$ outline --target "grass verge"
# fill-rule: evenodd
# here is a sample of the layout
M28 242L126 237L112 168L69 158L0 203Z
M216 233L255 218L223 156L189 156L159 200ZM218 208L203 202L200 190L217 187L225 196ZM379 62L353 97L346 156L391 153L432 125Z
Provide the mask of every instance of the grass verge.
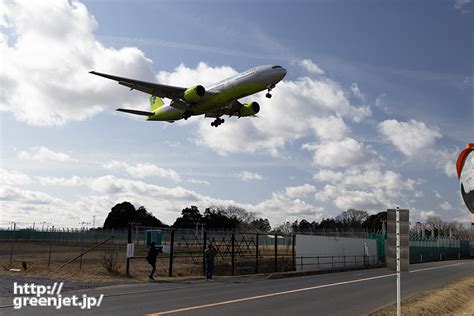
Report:
M473 298L474 288L474 275L470 276L449 284L442 288L432 290L402 301L401 308L402 315L474 315L474 302ZM396 315L396 304L370 314L372 316L381 316Z

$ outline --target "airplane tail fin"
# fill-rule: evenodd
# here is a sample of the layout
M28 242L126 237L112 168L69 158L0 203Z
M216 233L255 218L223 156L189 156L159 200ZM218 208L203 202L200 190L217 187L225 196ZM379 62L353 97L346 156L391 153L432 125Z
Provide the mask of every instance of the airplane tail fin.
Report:
M149 95L149 99L151 111L153 112L164 104L164 101L160 98L156 96Z

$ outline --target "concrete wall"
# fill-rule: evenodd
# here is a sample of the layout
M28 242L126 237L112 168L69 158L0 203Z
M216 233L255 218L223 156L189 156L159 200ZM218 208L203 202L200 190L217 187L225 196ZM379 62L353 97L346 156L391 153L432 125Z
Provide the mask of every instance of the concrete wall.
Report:
M372 239L354 238L347 238L320 236L303 235L296 235L296 267L298 271L307 270L322 270L335 268L360 266L377 263L378 259L376 240ZM365 251L365 244L367 245L368 255L364 253Z

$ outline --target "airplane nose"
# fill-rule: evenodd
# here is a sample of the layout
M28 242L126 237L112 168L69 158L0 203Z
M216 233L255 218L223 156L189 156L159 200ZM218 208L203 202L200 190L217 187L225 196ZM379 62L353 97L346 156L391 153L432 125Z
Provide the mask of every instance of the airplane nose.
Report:
M280 80L284 78L287 73L287 70L283 68L281 70L281 79Z

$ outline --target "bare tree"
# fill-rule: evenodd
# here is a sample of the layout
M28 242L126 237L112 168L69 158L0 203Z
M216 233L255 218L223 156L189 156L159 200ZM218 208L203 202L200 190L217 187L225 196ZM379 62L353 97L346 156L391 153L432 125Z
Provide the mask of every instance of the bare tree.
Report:
M248 211L243 208L236 206L230 205L225 208L225 213L230 217L235 217L238 221L242 223L249 224L255 220L256 219L255 214L256 213L250 212Z
M293 231L292 224L290 222L286 222L278 226L274 229L275 231L276 232L277 232L288 235L293 233Z
M348 210L343 212L337 216L335 217L336 221L340 222L345 226L349 228L358 228L362 227L362 223L369 217L369 213L363 210L349 209Z

